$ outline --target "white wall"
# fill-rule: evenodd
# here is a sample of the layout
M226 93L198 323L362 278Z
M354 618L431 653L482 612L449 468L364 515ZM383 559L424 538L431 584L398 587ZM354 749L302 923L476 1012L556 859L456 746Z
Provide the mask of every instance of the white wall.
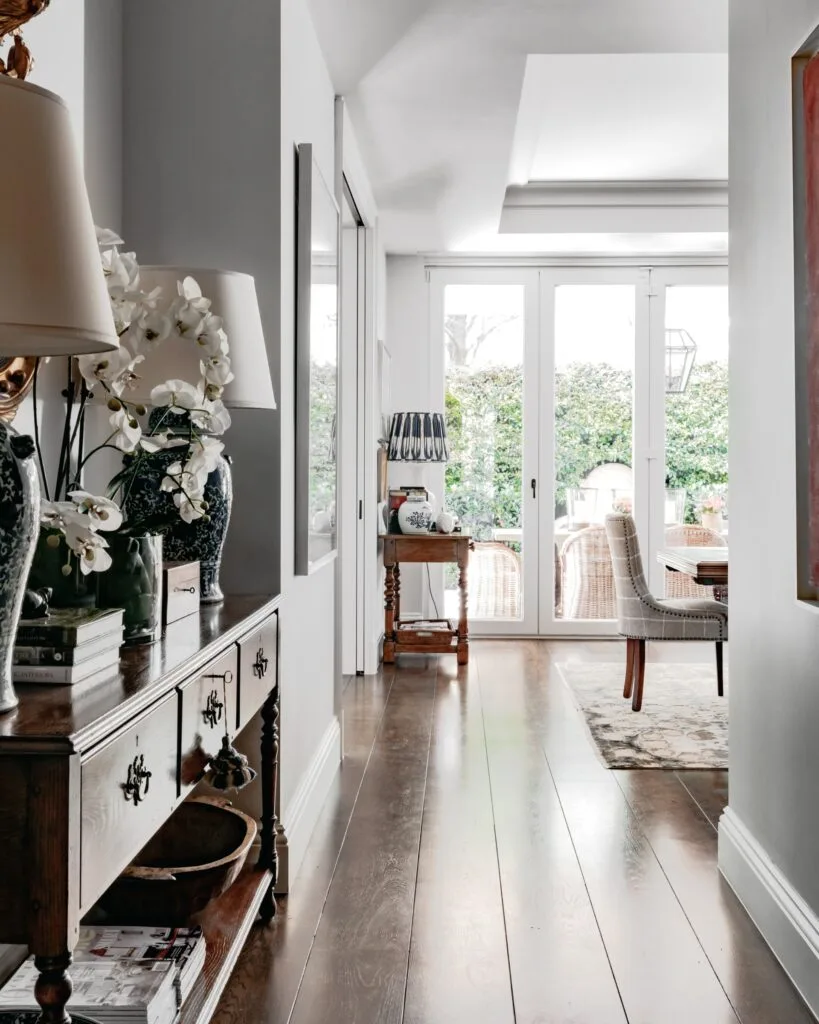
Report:
M335 603L335 562L307 577L294 576L294 373L295 351L295 269L294 260L296 172L296 145L312 142L314 156L327 183L335 179L334 128L334 93L304 0L281 0L281 147L279 156L281 171L281 362L282 498L281 507L283 623L282 642L282 744L283 758L281 784L283 819L288 825L288 809L297 797L300 783L335 720L334 703L335 659L334 643ZM340 745L336 744L335 761L340 757Z
M303 0L247 0L240 15L226 18L223 0L142 0L125 11L125 234L143 262L179 262L247 271L255 276L279 408L278 412L236 411L227 443L234 460L234 511L223 563L223 581L232 592L281 592L281 782L282 820L291 833L291 882L324 797L322 789L337 768L340 752L334 706L334 565L304 579L293 576L294 381L294 253L295 145L311 141L326 180L333 181L334 139L334 96Z
M386 262L387 308L386 313L386 343L391 355L391 387L392 411L421 411L437 408L430 390L431 349L429 315L429 288L424 257L388 255ZM401 570L401 616L426 614L426 575L422 566L408 565ZM437 467L390 462L388 477L390 488L405 484L422 485L435 492L439 505L443 495L440 486L436 487L435 479L440 473Z
M720 825L720 865L813 1008L819 1013L819 871L819 802L816 797L819 751L816 739L819 720L819 613L796 601L796 571L794 399L794 309L791 120L791 57L819 21L819 0L731 0L730 300L731 304L731 566L730 807Z

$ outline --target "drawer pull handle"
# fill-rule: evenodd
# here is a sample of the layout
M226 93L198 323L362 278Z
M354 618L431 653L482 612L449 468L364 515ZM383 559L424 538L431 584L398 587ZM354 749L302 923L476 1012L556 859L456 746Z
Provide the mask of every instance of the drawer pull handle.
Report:
M264 678L268 670L269 664L269 659L265 656L263 647L260 647L257 652L256 659L252 667L254 674L260 680Z
M175 587L174 590L175 593L184 593L195 594L197 589L194 585L189 587Z
M224 703L218 700L218 691L215 689L211 691L208 697L205 708L202 713L205 722L214 728L221 719L224 708Z
M149 784L152 773L144 767L144 754L136 756L128 768L127 782L123 785L125 799L132 802L136 805L142 801L149 790Z

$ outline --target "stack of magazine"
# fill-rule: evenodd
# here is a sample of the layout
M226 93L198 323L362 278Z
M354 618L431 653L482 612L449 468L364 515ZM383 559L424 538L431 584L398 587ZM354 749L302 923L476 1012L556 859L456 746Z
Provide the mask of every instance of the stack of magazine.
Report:
M87 680L92 682L111 677L119 663L119 649L123 641L123 609L95 609L67 608L53 610L42 618L21 620L18 627L13 658L13 682L73 685Z
M73 983L73 992L67 1009L71 1013L88 1016L104 1024L172 1024L204 966L206 949L205 940L200 928L82 927L70 973ZM33 995L37 974L33 958L28 958L0 991L0 1011L38 1009Z

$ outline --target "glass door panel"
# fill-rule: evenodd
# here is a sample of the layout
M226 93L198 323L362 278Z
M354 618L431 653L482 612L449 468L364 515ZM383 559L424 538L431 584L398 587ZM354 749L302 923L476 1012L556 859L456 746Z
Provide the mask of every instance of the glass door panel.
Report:
M537 629L537 518L535 514L538 430L537 317L537 272L456 270L435 273L431 310L433 329L443 341L441 388L447 424L449 458L443 474L444 506L458 517L463 530L475 540L469 566L468 609L471 629L477 634L534 633ZM457 618L459 603L456 566L444 567L441 582L446 617Z
M470 562L469 614L472 619L521 621L523 614L522 560L523 554L523 474L525 302L524 285L449 284L444 293L445 366L445 402L450 456L445 475L445 505L471 534L476 544ZM448 565L445 575L445 604L447 616L458 617L457 567Z
M670 283L665 286L664 337L666 366L664 417L665 453L665 487L661 543L670 546L723 546L728 544L728 288L724 284ZM714 597L712 588L703 588L677 573L665 572L662 587L667 597Z
M554 290L554 482L553 541L554 577L553 609L555 622L610 621L616 617L613 571L604 525L605 515L613 510L633 511L634 502L633 445L634 425L636 288L634 284L559 284Z

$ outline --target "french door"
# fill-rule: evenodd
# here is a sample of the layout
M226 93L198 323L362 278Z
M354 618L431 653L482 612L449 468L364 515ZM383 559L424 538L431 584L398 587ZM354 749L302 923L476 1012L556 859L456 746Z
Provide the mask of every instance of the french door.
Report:
M431 351L442 357L432 359L431 407L445 409L450 457L446 466L435 467L433 490L476 542L470 560L468 604L471 628L483 635L535 634L538 630L539 470L538 408L539 278L537 270L463 270L436 271L431 278ZM457 618L458 584L452 567L432 571L432 592L440 595L447 616Z
M451 461L437 471L436 491L476 539L470 566L469 628L477 635L606 636L615 632L613 576L603 524L606 513L619 508L634 513L651 587L661 597L666 580L655 554L667 537L682 538L705 492L724 493L727 473L727 296L724 268L441 269L430 273L432 352L431 407L446 409ZM455 614L456 582L439 569L431 578L431 594L440 596L448 615Z

